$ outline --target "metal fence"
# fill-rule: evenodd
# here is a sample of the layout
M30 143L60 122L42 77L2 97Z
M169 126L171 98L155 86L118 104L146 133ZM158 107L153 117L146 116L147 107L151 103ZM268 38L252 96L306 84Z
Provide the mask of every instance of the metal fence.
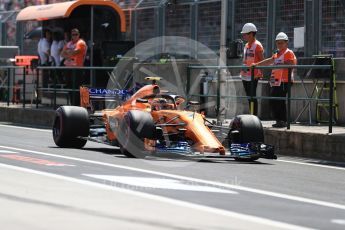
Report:
M334 80L333 75L334 71L332 65L282 65L278 66L267 66L251 67L252 75L253 79L254 68L265 69L285 68L289 69L289 80L287 97L280 97L254 96L253 86L251 96L225 95L221 95L220 86L221 88L221 70L241 69L248 68L243 66L189 66L187 70L187 80L186 85L187 99L193 96L200 97L211 97L216 98L217 118L218 118L221 100L225 98L233 100L246 99L253 101L253 99L268 100L284 100L287 104L287 128L290 129L290 122L291 101L297 100L309 102L311 101L328 102L329 107L329 133L332 133L333 117L333 88ZM57 103L57 95L62 94L69 98L67 104L75 104L79 98L78 94L80 84L76 81L78 76L80 78L80 71L105 71L114 70L114 67L45 67L37 67L35 82L33 81L34 86L32 94L35 97L30 99L35 102L37 109L42 101L42 96L44 92L49 94L52 108L56 108L59 103ZM330 70L329 83L329 98L325 99L306 97L292 97L291 92L291 69L326 69ZM5 92L7 105L9 106L12 98L12 103L17 96L25 109L27 100L26 96L27 86L26 79L28 67L0 66L0 70L4 70L6 73L6 80L3 80L0 86L1 91ZM195 94L190 90L191 86L191 69L213 69L218 71L215 79L217 86L216 94L210 95ZM70 71L72 83L69 88L64 88L58 87L58 81L57 83L58 74L66 70ZM18 79L22 79L22 83L20 86L16 85L14 72L15 70L21 72L22 76ZM43 79L52 76L51 87L45 87L43 83L42 85ZM40 71L49 71L49 73L40 77ZM16 90L21 90L18 96ZM92 88L92 81L90 80Z
M58 105L73 105L78 104L79 98L78 94L80 85L84 85L85 81L90 86L95 86L93 81L91 72L100 71L107 71L112 72L115 67L66 67L44 66L39 66L34 69L29 66L0 66L0 90L1 94L0 101L6 102L9 107L10 103L15 104L21 103L24 109L29 101L39 109L39 105L45 104L49 107L56 109ZM64 103L57 103L57 98L62 95L65 97ZM43 96L47 97L48 102L43 102L42 100ZM61 82L62 77L66 72L69 76L64 76L64 80ZM32 79L28 80L29 74ZM30 84L30 93L28 87ZM28 92L30 95L28 98Z
M345 16L345 1L333 0L322 0L322 20L321 24L322 32L321 43L322 41L322 47L321 52L326 53L330 53L337 57L344 57L345 53L345 21L343 20Z
M258 28L257 38L261 41L265 48L265 56L270 56L274 49L274 40L277 33L282 31L288 34L290 41L290 46L294 51L298 57L308 57L317 54L333 54L334 57L343 57L345 54L345 23L342 19L345 14L345 5L343 0L298 0L294 1L288 0L228 0L226 12L228 16L227 27L227 41L230 42L235 39L242 38L240 32L243 25L248 22L253 22ZM171 1L167 0L159 1L150 0L136 1L121 1L125 10L130 9L132 12L132 36L138 42L145 40L145 34L150 38L153 36L176 35L182 35L193 39L209 47L214 51L218 52L220 48L220 38L221 28L220 23L222 11L221 6L221 0L179 0ZM137 11L139 16L135 16ZM135 27L139 32L135 32ZM143 29L144 34L141 33Z
M268 9L268 0L249 0L247 1L235 1L235 13L234 17L235 29L235 37L241 39L242 37L240 33L244 24L250 22L254 23L257 27L258 31L257 34L257 38L262 44L267 46L267 33L268 13L267 9Z
M251 22L256 24L258 28L257 38L262 42L266 50L265 55L270 56L274 47L274 37L278 32L283 31L287 33L290 39L290 46L298 57L307 57L317 54L332 54L336 57L343 57L345 53L345 23L343 19L345 15L345 0L339 0L250 0L228 0L227 12L228 16L227 29L227 42L241 38L240 31L244 23ZM208 46L214 51L219 52L220 40L221 0L114 0L124 9L126 16L126 23L129 28L125 39L134 40L138 43L157 36L174 35L188 37ZM37 41L23 39L23 34L40 25L36 22L27 22L23 28L18 28L15 20L19 7L12 11L0 11L0 45L20 45L22 54L31 54L36 53ZM52 0L45 3L62 2L63 0ZM25 7L24 3L20 3L20 7Z
M27 72L25 67L17 66L0 66L0 100L6 102L9 107L11 100L13 104L14 103L18 102L19 104L19 99L18 101L16 100L17 96L21 97L18 94L19 90L23 90L21 91L24 92L24 98L25 100L25 96L26 84L25 86L26 72ZM20 88L17 84L16 86L15 77L15 72L18 71L22 72L22 76L20 80L24 83L23 84ZM23 108L25 108L25 103L23 103Z
M296 29L304 27L304 0L296 0L292 1L278 0L276 3L276 20L275 31L276 33L282 31L286 33L290 39L289 40L289 46L294 48L295 53L299 56L304 56L304 48L301 43L305 43L301 39L302 37L295 36Z
M225 82L221 78L221 70L242 69L249 69L245 66L189 66L187 70L187 79L186 90L188 98L195 96L198 97L211 97L216 98L216 110L217 120L219 120L221 104L221 100L224 99L236 100L241 99L248 99L252 105L254 99L267 100L282 100L286 101L287 105L287 129L290 129L291 119L290 110L291 112L291 101L296 100L301 100L309 102L311 101L324 102L328 102L328 112L329 118L328 122L329 128L329 133L332 133L333 119L333 105L334 97L333 99L334 91L334 80L333 76L334 72L333 65L281 65L277 66L254 66L250 67L252 75L251 78L251 96L243 96L233 95L229 96L221 95L221 82ZM329 83L329 99L324 99L309 97L291 97L291 88L292 82L291 77L292 69L317 69L319 70L326 69L330 70ZM254 69L288 69L288 92L286 97L254 96ZM217 70L215 80L217 85L216 88L216 94L212 95L195 94L191 88L191 70L198 69ZM253 106L251 106L251 114L253 114ZM195 78L193 81L195 82Z

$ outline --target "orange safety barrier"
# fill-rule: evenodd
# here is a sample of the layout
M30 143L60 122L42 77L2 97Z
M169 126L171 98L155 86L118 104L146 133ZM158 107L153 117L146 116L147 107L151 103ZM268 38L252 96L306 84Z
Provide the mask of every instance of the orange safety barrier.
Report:
M37 59L38 61L38 56L33 56L34 55L30 56L15 56L15 65L20 66L31 66L31 61Z

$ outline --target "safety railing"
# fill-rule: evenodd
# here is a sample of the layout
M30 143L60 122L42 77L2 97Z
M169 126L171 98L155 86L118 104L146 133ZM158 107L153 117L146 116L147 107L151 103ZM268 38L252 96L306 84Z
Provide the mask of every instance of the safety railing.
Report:
M220 89L221 83L221 70L226 69L230 70L233 69L249 69L245 66L192 66L188 66L187 71L187 81L186 85L188 97L194 96L205 97L216 97L216 112L219 116L219 111L221 102L221 98L248 99L251 101L251 113L253 113L253 99L274 100L285 100L287 103L287 129L290 129L291 119L290 113L291 109L291 101L294 100L317 101L329 102L329 133L332 133L333 117L333 83L334 85L333 78L334 70L332 65L290 65L268 66L256 66L250 67L252 74L252 81L253 83L255 69L288 69L288 90L287 97L278 97L254 96L254 85L251 86L251 96L229 96L221 95ZM71 104L75 103L77 93L79 90L79 85L76 84L76 80L81 70L92 71L101 70L105 71L114 70L114 67L64 67L40 66L36 70L36 79L34 82L36 108L38 108L39 102L39 91L43 92L48 91L53 92L53 108L55 109L57 105L56 99L58 91L67 92L71 92ZM291 97L291 75L292 69L330 69L329 84L329 98L325 99L305 97ZM14 90L18 89L22 90L22 102L23 108L25 108L26 102L26 80L27 70L32 67L18 66L0 66L0 70L2 70L6 73L7 81L7 86L3 86L4 80L0 81L0 89L5 89L7 105L9 106L11 99L10 101L11 89L12 91L12 96L16 96ZM191 69L213 69L218 70L216 78L217 80L217 91L216 95L188 94L191 84ZM63 71L70 71L72 74L72 86L70 89L66 88L62 89L57 89L57 73ZM39 74L40 74L40 70L48 71L52 75L54 80L52 88L46 88L41 85ZM15 70L22 72L22 85L18 87L14 82L15 76ZM89 84L92 88L92 79Z
M285 100L287 103L287 129L290 129L291 121L291 100L318 101L329 102L329 108L328 112L329 117L328 125L329 127L327 132L332 133L333 119L333 86L334 84L333 79L334 69L332 65L290 65L268 66L250 66L252 67L244 66L202 66L192 65L187 67L187 81L186 90L188 97L194 96L201 97L216 97L216 109L217 119L219 119L221 102L221 98L244 99L249 99L250 103L250 113L253 115L254 99L271 100ZM292 73L292 69L326 69L330 70L329 83L329 98L325 99L306 97L291 97L291 88L292 82L291 77ZM286 97L255 96L254 90L254 73L255 69L288 69L288 91ZM250 69L251 73L251 90L250 96L239 96L235 95L233 96L221 95L221 70L241 70L243 69L247 70ZM191 71L194 69L205 70L216 70L216 78L217 84L216 95L190 94L191 80Z
M27 104L27 88L28 80L27 78L30 74L33 79L30 83L34 92L31 101L35 101L36 108L39 108L40 101L43 93L52 93L52 98L51 96L53 110L57 108L57 97L59 93L69 94L68 96L69 104L75 104L80 99L76 97L79 90L79 84L77 84L77 80L81 78L86 79L86 75L89 77L88 85L91 87L95 85L93 83L95 77L92 77L96 71L107 71L111 72L116 68L112 67L66 67L44 66L38 66L34 68L27 66L0 66L0 93L6 92L4 98L0 96L0 101L6 101L8 106L10 106L11 100L13 104L21 104L24 109ZM58 88L58 85L63 85L58 82L58 76L64 73L69 73L69 76L65 77L65 79L70 78L69 88ZM48 78L49 78L53 81L47 84ZM42 81L46 82L45 87ZM88 71L90 75L87 75Z
M0 83L1 99L4 99L1 97L5 97L5 100L7 104L7 106L9 106L11 101L13 102L11 103L19 103L18 93L20 96L20 91L22 91L23 95L23 99L25 102L26 87L26 83L25 79L26 79L27 68L23 66L0 66L1 74L0 79ZM15 81L16 70L20 72L22 76L17 79L20 79L22 83L21 86L16 82ZM25 108L25 103L23 103L23 108ZM12 100L11 98L12 95Z
M86 67L88 66L82 67L65 67L43 66L37 66L37 70L47 71L49 76L53 76L53 81L52 88L40 87L39 76L40 71L37 71L36 82L36 87L37 91L46 92L53 92L53 108L56 109L57 105L57 93L59 92L70 93L71 104L74 105L79 98L77 98L77 93L79 92L79 88L80 84L77 84L77 80L81 77L80 75L86 75L86 71L90 73L89 87L94 87L95 76L93 76L95 71L107 71L114 70L116 67ZM66 78L71 78L71 83L70 88L66 88L62 89L57 88L58 84L57 79L58 81L58 74L63 72L67 72L71 74ZM36 109L38 106L39 98L36 102Z

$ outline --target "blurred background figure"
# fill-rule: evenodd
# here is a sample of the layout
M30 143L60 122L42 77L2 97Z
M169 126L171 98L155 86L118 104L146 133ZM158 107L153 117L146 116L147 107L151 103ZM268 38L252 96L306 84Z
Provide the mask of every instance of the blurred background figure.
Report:
M43 37L39 40L38 45L38 49L37 49L39 57L40 63L40 65L44 65L45 66L50 65L51 60L50 56L51 42L51 31L47 29L43 31Z
M70 41L65 45L61 54L61 56L65 58L64 65L67 66L84 66L84 62L87 50L87 46L84 40L80 38L80 34L79 30L75 28L71 30L71 41Z
M62 35L59 31L55 31L54 33L53 31L53 40L51 46L51 55L54 67L55 66L60 66L61 64L62 56L61 58L61 53L64 46L64 40L62 39Z
M71 39L70 33L67 31L65 31L64 34L64 42L63 40L64 44L65 46Z

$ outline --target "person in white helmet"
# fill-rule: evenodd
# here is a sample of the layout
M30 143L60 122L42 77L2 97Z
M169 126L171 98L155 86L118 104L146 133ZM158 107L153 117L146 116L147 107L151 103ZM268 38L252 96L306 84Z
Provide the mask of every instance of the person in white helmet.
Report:
M257 63L253 63L253 65L261 66L274 65L296 65L297 61L296 57L293 51L288 48L288 37L283 31L277 34L275 41L276 41L277 51L269 58ZM286 97L288 88L288 69L273 69L270 80L270 96L275 97ZM286 107L285 100L270 100L270 104L276 124L271 125L278 128L286 127L287 116L286 111ZM291 81L293 81L293 76L294 71L292 71Z
M243 64L247 66L251 66L253 62L254 63L262 61L264 58L264 49L262 45L256 38L257 28L253 23L246 23L243 27L241 33L243 38L246 42L243 53ZM253 94L252 96L256 96L256 90L258 82L258 79L262 77L262 71L257 68L254 72L254 82L251 81L251 74L252 74L250 69L243 69L240 73L243 85L247 96L251 95L251 84L253 84ZM253 99L253 101L249 101L249 111L256 115L257 115L258 111L258 104L257 99ZM253 103L253 107L251 106Z

